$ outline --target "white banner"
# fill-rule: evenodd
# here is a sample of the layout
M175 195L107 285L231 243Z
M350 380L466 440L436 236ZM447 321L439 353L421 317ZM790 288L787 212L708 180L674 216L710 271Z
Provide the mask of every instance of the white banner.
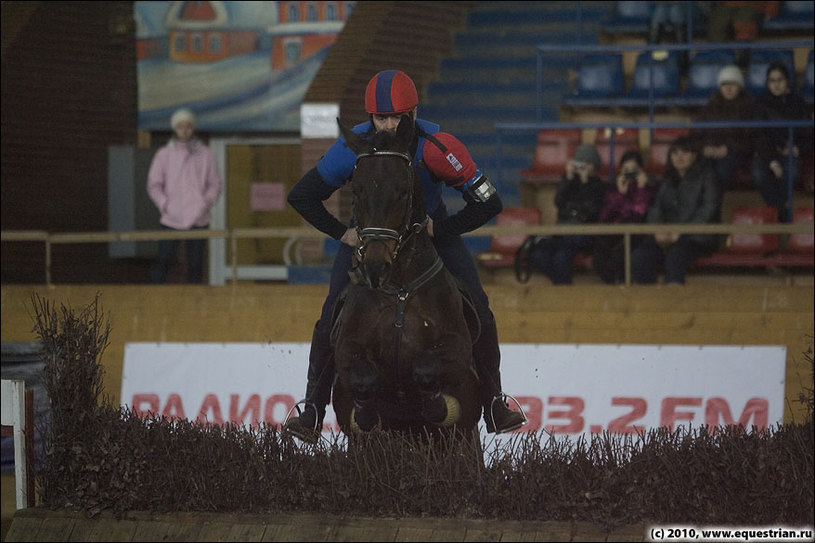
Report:
M502 344L502 387L522 404L530 423L521 430L536 432L542 430L558 435L629 434L658 427L740 424L746 427L769 428L783 421L786 348L782 346L733 346ZM121 401L135 411L217 423L231 422L257 425L259 421L281 425L291 407L304 396L310 344L301 343L128 343L125 348ZM330 407L326 416L324 432L340 432Z

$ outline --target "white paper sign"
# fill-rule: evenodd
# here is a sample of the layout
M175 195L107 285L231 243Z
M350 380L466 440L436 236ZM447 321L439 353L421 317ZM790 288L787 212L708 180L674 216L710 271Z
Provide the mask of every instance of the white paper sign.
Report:
M339 104L323 103L305 103L301 105L301 137L306 138L335 138L339 137L339 131L337 120L340 114Z

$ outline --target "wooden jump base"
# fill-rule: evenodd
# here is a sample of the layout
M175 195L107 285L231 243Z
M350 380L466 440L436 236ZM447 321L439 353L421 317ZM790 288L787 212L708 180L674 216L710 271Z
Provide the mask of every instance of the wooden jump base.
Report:
M314 513L273 513L262 515L215 513L191 513L153 514L145 512L128 512L121 520L106 512L90 519L82 512L52 510L45 508L30 508L16 512L5 541L269 541L307 541L311 542L344 541L372 541L385 542L408 541L623 541L637 542L646 540L647 525L636 524L610 530L588 523L575 523L567 521L516 521L428 518L350 518Z

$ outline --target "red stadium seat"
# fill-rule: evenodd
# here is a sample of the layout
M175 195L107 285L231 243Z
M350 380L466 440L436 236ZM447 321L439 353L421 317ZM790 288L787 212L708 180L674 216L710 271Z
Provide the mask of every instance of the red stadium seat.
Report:
M533 162L530 168L520 172L521 179L533 183L558 183L565 170L565 165L573 156L576 148L580 145L582 129L544 129L539 132Z
M493 235L489 250L476 255L478 261L486 267L490 268L513 267L515 254L527 236L523 234ZM495 226L536 225L540 225L542 220L540 208L535 207L507 207L496 218Z
M812 257L814 252L813 248L815 244L815 235L811 234L791 234L785 249L785 253L808 254ZM806 223L813 224L813 207L799 207L794 210L793 219L793 223Z
M755 254L766 255L777 251L779 247L779 236L775 234L733 233L728 238L725 252L733 254ZM774 207L764 206L745 206L734 209L731 222L735 224L768 224L777 223L778 210Z

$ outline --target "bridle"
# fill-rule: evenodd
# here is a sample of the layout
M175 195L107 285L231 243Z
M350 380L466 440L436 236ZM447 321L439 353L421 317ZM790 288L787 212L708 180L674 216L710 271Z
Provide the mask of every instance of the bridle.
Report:
M356 226L357 234L361 242L357 250L357 257L360 262L364 259L365 249L370 242L380 242L384 243L390 240L396 241L396 245L390 255L391 260L395 260L397 255L410 238L425 228L428 222L427 215L421 222L411 223L411 214L413 206L413 190L411 190L405 212L405 216L400 231L388 228L374 227L361 228ZM412 165L412 157L405 152L389 150L379 150L374 148L367 152L358 154L356 158L355 169L361 159L380 156L394 156L404 159L408 165ZM411 178L416 173L411 169Z

